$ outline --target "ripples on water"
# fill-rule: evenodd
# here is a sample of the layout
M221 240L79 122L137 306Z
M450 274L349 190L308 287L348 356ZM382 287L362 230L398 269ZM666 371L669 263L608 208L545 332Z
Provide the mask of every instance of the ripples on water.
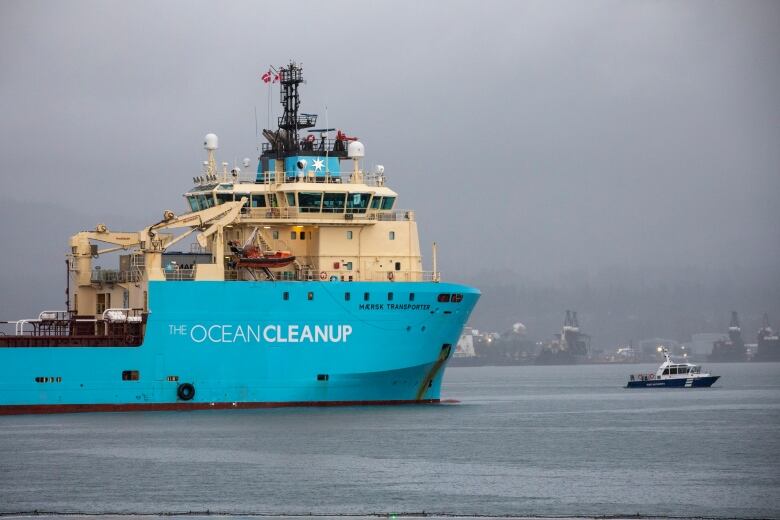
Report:
M0 512L32 511L145 513L203 511L243 514L360 514L406 512L541 516L638 515L780 518L780 364L707 365L722 377L712 389L674 389L624 390L627 373L654 369L648 366L514 367L452 368L447 371L443 397L462 401L454 405L97 414L0 417Z

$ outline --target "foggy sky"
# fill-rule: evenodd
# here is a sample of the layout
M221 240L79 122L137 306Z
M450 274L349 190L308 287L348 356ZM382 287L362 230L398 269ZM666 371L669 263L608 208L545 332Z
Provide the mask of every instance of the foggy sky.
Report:
M329 124L361 138L367 149L366 165L384 164L390 186L400 193L399 207L417 210L426 267L430 265L430 241L440 244L440 266L447 280L478 280L486 271L554 281L574 273L598 277L617 268L628 272L730 274L778 287L780 271L780 2L45 2L1 0L0 5L0 127L2 243L6 253L0 256L3 307L8 307L22 280L34 277L33 268L60 270L68 234L101 222L143 226L159 220L164 209L185 212L182 196L205 158L201 140L208 131L220 135L219 162L256 158L255 108L261 128L266 126L267 89L258 76L269 67L295 59L303 63L302 111L318 113L324 125L326 104ZM43 260L9 253L9 243L42 252ZM272 109L279 113L277 84Z

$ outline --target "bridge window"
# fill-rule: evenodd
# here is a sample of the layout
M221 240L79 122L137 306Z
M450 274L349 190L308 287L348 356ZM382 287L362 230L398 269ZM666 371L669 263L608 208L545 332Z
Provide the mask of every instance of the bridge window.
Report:
M382 197L380 196L374 196L371 202L370 207L372 209L380 209L381 207Z
M665 368L662 374L663 375L669 375L669 368Z
M347 198L347 212L352 213L365 213L368 207L369 202L371 194L369 193L350 193Z
M219 205L223 204L227 202L232 202L233 200L233 194L231 193L217 193L216 196L217 201L217 205Z
M395 201L395 197L384 197L382 201L382 209L385 210L391 210L393 206Z
M266 203L265 196L262 194L254 194L252 195L251 196L251 207L255 208L256 207L266 207Z
M197 197L191 196L187 198L190 205L192 211L194 212L199 211L199 206L197 201Z
M322 211L326 212L337 213L344 211L347 193L324 193L323 200L323 206Z
M298 195L299 205L301 212L320 212L322 203L323 196L323 192L300 192Z
M286 193L286 197L288 206L292 207L296 206L295 193Z

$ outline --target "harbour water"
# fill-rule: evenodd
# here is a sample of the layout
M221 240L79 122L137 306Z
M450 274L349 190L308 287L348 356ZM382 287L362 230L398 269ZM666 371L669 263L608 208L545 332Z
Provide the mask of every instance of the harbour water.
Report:
M472 515L564 516L627 515L697 517L780 518L780 364L705 364L705 368L722 377L712 389L623 389L628 373L654 370L654 365L616 365L449 368L441 396L460 403L438 405L183 412L116 413L0 417L0 513L44 511L63 513L111 513L214 512L244 515L371 514L411 513Z

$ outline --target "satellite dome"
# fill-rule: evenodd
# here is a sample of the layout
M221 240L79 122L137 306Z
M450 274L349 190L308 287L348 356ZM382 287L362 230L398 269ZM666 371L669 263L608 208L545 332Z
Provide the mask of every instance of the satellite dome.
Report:
M515 323L512 327L513 328L513 332L517 334L523 335L525 334L527 329L525 325L519 322Z
M352 141L348 146L348 157L353 158L361 158L365 156L365 151L364 146L361 142L357 141Z
M218 147L218 138L216 134L210 133L205 136L204 142L204 146L206 150L216 150Z

